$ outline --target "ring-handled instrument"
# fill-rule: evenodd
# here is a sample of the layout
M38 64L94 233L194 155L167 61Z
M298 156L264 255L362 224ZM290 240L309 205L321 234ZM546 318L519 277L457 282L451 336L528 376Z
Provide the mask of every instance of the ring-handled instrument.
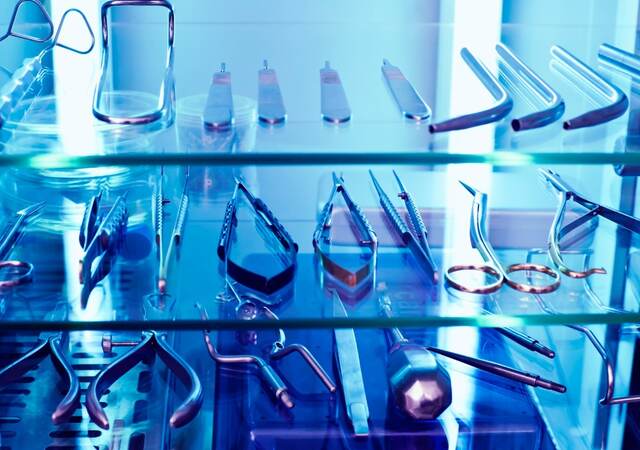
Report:
M553 292L559 288L561 280L558 272L551 268L542 264L524 263L513 264L506 268L502 266L488 238L487 227L488 195L462 182L462 186L473 196L470 229L471 243L479 252L486 264L455 265L449 268L446 273L446 280L449 285L459 291L477 294L489 294L497 291L505 284L520 292L532 294L540 294ZM495 281L479 286L470 286L457 281L452 275L457 272L479 272L491 277ZM535 272L543 275L552 280L549 284L541 285L522 283L513 280L510 275L515 272Z
M258 119L262 122L271 125L279 124L285 122L287 115L282 96L280 87L275 69L269 66L268 61L264 59L264 67L258 73Z
M90 53L95 44L95 36L84 13L77 9L72 8L65 11L61 18L55 33L46 41L48 44L37 56L24 59L21 66L14 72L10 80L1 87L0 92L0 128L8 121L12 113L18 104L27 94L34 81L40 78L48 69L44 69L43 64L44 58L56 47L62 48L78 54L83 55ZM66 44L60 40L61 33L64 28L67 18L72 14L79 15L88 32L90 39L90 45L86 48L80 48Z
M622 116L627 110L629 103L627 96L616 86L606 80L593 69L561 46L555 45L549 50L555 61L561 62L558 68L570 75L569 78L584 94L606 99L607 103L603 106L566 120L563 124L563 129L570 130L593 126L607 122Z
M43 43L51 39L54 33L54 26L50 16L42 3L38 0L19 0L14 6L9 22L7 30L0 38L0 42L1 42L10 37L14 37L25 40L38 43ZM18 15L23 5L27 4L34 4L44 19L47 26L47 34L42 37L21 33L15 30Z
M165 195L164 190L164 183L165 177L163 168L161 168L161 173L158 179L155 191L152 197L153 218L153 222L155 233L155 242L157 250L158 265L157 288L157 292L161 295L166 294L168 285L168 275L174 252L178 251L182 243L189 204L189 196L187 191L188 181L188 173L184 186L175 214L175 219L169 242L165 253L164 222L167 214L166 209L166 205L171 202Z
M388 219L395 231L400 237L405 246L410 250L418 264L430 280L437 282L438 276L438 270L432 255L428 242L428 233L420 212L417 207L411 195L406 189L403 183L394 169L393 173L401 193L397 194L404 202L410 222L412 230L407 225L371 170L368 170L379 198L380 204Z
M492 106L486 109L452 118L436 123L432 123L429 127L429 132L434 133L465 129L499 121L508 115L511 111L513 107L513 102L508 93L486 66L479 60L466 48L462 48L460 52L462 58L485 88L495 100Z
M25 228L31 219L37 217L45 206L45 202L41 202L27 207L15 213L13 221L7 226L6 230L0 238L0 271L6 271L7 275L0 280L0 290L7 288L11 288L31 282L33 278L33 272L34 268L33 264L24 261L10 260L8 258L15 246L22 236Z
M129 346L134 348L115 359L92 380L86 392L86 405L88 413L93 422L103 429L109 429L109 420L100 402L100 397L115 383L130 370L139 363L150 359L158 355L171 372L180 380L185 387L187 392L185 399L173 412L169 420L171 427L178 428L188 424L198 413L201 407L203 399L203 389L198 376L194 370L166 341L165 335L154 331L144 331L139 341L121 342L114 341L111 335L104 335L102 339L102 348L105 353L112 353L115 347L124 347Z
M433 346L423 346L424 351L428 351L457 361L480 370L517 382L525 384L530 386L544 389L560 393L565 393L567 389L566 386L550 380L545 379L536 374L529 373L487 360L472 357L441 349ZM405 339L400 331L396 328L391 328L390 332L393 336L396 345L402 346L412 345L409 351L414 352L418 350ZM379 302L380 304L381 313L388 319L392 318L391 306L390 299L386 296L382 296ZM394 365L390 365L391 370L391 374L395 374L401 377L406 375L411 372L411 366L412 362L410 359L402 371ZM426 367L433 369L433 362L430 360ZM420 357L431 360L431 356L423 356ZM392 384L393 382L399 380L390 380Z
M169 124L173 123L175 112L175 100L174 59L174 12L172 4L166 0L107 0L101 8L102 46L102 59L99 77L94 94L93 103L93 115L99 120L110 124L121 125L141 125L153 123L162 120ZM144 6L165 8L168 12L168 30L167 55L159 99L155 110L139 114L122 116L111 114L103 110L106 94L105 90L110 77L109 60L111 56L108 13L111 8L120 7L130 7L133 6Z
M351 119L351 109L349 105L339 73L331 67L329 61L325 61L325 65L320 71L321 95L321 115L324 121L334 124L339 124L347 122Z
M420 122L428 119L431 115L431 109L416 91L412 84L406 78L400 69L390 63L387 59L383 59L381 70L390 91L397 105L404 117Z
M359 355L356 336L353 328L334 328L335 346L335 351L337 363L340 374L341 383L347 415L351 421L355 436L369 436L369 419L370 415ZM349 318L344 305L337 291L331 290L333 317L341 319Z
M561 242L563 238L583 224L592 223L600 217L607 219L618 225L623 227L634 233L640 233L640 219L597 203L586 198L580 194L556 173L546 169L541 169L540 173L544 182L555 191L558 201L556 212L549 231L548 244L549 256L556 267L564 274L572 278L584 278L594 274L605 274L606 270L601 267L582 270L572 269L563 261L561 249ZM566 225L563 225L564 217L570 200L587 209L586 213Z
M501 43L496 45L496 51L501 59L523 84L526 90L531 96L544 105L543 109L533 112L521 117L514 118L511 122L512 127L514 131L520 131L538 128L548 125L556 121L564 114L565 108L565 104L561 96L543 79L535 72L510 49L505 45Z
M351 197L345 186L344 179L333 172L332 177L333 183L331 193L320 214L319 220L313 236L313 246L321 261L324 270L335 279L350 288L358 286L364 281L372 278L375 272L377 257L377 248L378 244L377 237L362 210ZM356 233L357 245L366 251L362 256L364 263L352 270L339 263L332 255L331 249L332 245L331 233L333 228L333 216L335 205L338 195L342 196L345 203L352 227Z
M97 284L109 274L122 247L125 238L129 216L126 204L126 194L118 197L106 214L101 206L103 193L101 192L90 200L86 206L79 235L79 242L84 254L80 261L81 304L82 308L86 308L91 293Z
M68 333L54 332L52 333L41 333L38 339L38 344L32 349L12 363L0 370L0 389L16 381L31 370L37 367L39 363L47 357L51 358L54 366L64 384L66 391L63 399L59 402L51 416L52 422L57 425L64 423L71 417L80 405L80 385L79 380L66 354L66 349L68 342ZM47 321L62 320L66 315L60 318L60 309L56 308L53 312L48 314Z
M294 278L296 269L298 246L285 228L279 221L263 200L254 196L241 181L236 180L236 186L232 198L227 205L217 248L217 253L221 261L225 264L227 276L247 287L266 295L270 295L290 284ZM251 207L256 223L260 229L266 229L273 239L278 247L276 253L285 268L272 276L263 275L245 267L232 259L231 243L236 240L237 214L240 200L243 195Z
M234 115L234 108L232 90L231 73L227 70L226 63L222 62L220 71L214 73L203 112L202 117L204 126L207 130L216 131L227 131L232 128L235 120Z

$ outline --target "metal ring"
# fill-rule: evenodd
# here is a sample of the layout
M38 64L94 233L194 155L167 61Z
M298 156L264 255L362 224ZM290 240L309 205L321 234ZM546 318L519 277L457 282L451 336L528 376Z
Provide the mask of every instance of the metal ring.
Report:
M12 269L18 269L25 272L21 274L18 272L10 277L9 279L0 281L0 289L14 287L31 282L34 266L31 264L26 262L13 260L15 261L0 261L0 270L7 268Z
M471 265L455 265L450 267L445 274L445 283L457 290L468 293L479 294L489 294L497 291L504 284L505 280L504 278L493 266L483 265L469 264ZM455 281L451 276L451 274L463 271L471 271L482 272L493 277L497 280L493 283L477 287L469 287Z
M509 266L506 271L509 274L514 272L525 271L536 272L544 274L554 279L554 282L548 285L538 286L514 282L507 277L506 276L504 281L512 288L521 292L535 294L551 293L559 288L561 281L559 273L545 265L532 263L522 263Z

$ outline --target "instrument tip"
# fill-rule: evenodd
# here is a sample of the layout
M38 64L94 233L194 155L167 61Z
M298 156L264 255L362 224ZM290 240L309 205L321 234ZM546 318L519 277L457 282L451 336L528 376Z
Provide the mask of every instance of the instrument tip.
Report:
M478 192L477 190L464 182L460 180L459 179L459 183L470 193L475 196Z

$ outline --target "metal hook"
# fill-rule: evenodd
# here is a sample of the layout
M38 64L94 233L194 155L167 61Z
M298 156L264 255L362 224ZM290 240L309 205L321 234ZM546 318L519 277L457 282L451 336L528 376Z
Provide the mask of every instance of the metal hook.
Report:
M65 11L60 21L56 32L51 44L48 48L50 49L56 46L60 47L78 54L84 55L90 53L93 49L95 45L95 36L86 16L80 9L72 8ZM58 42L64 27L64 24L70 13L76 13L81 17L91 38L91 43L88 49L84 50L80 50L71 46Z
M54 26L50 16L43 5L39 0L19 0L14 7L9 23L7 31L4 35L0 37L0 42L9 37L14 37L37 43L43 43L50 40L54 33ZM42 14L48 26L48 34L44 37L40 37L19 33L14 31L14 28L20 8L26 3L31 3L35 5Z

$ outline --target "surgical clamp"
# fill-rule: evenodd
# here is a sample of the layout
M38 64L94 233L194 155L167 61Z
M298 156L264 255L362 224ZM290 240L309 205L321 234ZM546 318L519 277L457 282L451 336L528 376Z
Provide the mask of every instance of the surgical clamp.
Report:
M13 287L31 282L34 268L33 264L24 261L6 260L22 235L24 228L30 219L37 216L45 206L45 202L41 202L30 206L19 211L15 215L15 220L6 233L1 237L0 244L0 269L11 269L10 275L7 278L0 281L0 289Z
M473 54L466 48L462 48L460 52L462 58L495 100L495 104L484 110L475 112L452 118L446 120L441 122L430 124L429 129L431 133L443 132L470 128L489 123L498 121L505 117L511 112L513 105L512 99L496 78L482 62L475 58Z
M572 79L573 83L584 92L588 89L596 92L607 99L610 102L605 106L587 112L567 120L563 124L563 128L567 130L575 129L597 125L607 122L619 117L625 113L629 104L627 96L617 87L606 80L586 64L562 47L555 45L550 50L551 55L557 60L561 62L563 68L567 69L571 74L581 80L581 84Z
M14 37L38 43L43 43L51 39L55 30L50 16L43 5L39 0L20 0L15 4L6 33L0 37L0 42L1 42L9 37ZM45 20L48 27L48 31L46 37L39 37L17 32L14 29L21 6L28 3L34 4L42 15Z
M379 198L380 203L383 209L397 234L400 236L404 244L412 253L419 266L432 281L437 282L438 276L438 270L431 253L427 238L428 234L420 213L412 197L407 191L395 170L393 172L401 192L397 195L404 201L413 230L413 234L402 219L399 213L386 193L381 186L371 170L368 170Z
M174 11L171 3L166 0L108 0L102 5L101 12L102 36L102 60L99 79L94 95L93 104L93 114L99 120L110 124L123 125L140 125L149 124L164 118L168 123L173 123L175 108L175 83L173 71L174 59ZM153 6L166 8L168 12L168 48L165 69L157 109L149 113L130 116L116 116L101 111L106 84L109 77L107 72L110 54L109 45L109 34L108 13L109 9L121 6Z
M523 82L528 92L545 105L544 109L529 114L512 120L511 124L514 131L520 131L542 127L552 123L559 119L563 114L565 110L565 105L563 100L560 95L539 76L525 63L514 54L508 47L501 43L496 45L496 50L500 57L506 64Z
M86 308L91 293L95 286L108 275L124 241L128 222L128 211L126 205L126 194L118 197L113 205L107 213L103 215L100 210L101 208L102 192L92 198L86 207L79 236L79 241L83 251L83 256L80 262L80 283L82 284L81 299L81 308Z
M487 264L481 265L455 265L449 268L446 273L446 280L448 284L459 291L478 294L489 294L497 291L505 284L519 292L528 293L549 293L558 289L560 285L560 274L554 270L544 265L529 263L514 264L505 269L501 264L487 237L487 229L486 225L488 196L464 183L460 182L463 186L473 197L470 231L472 245L477 249ZM467 286L454 280L451 274L462 271L472 271L481 272L495 278L494 282L477 287ZM553 281L547 285L536 285L517 282L511 279L510 274L514 272L523 272L537 272L551 277Z
M549 231L548 244L549 256L557 268L564 274L573 278L584 278L594 274L606 274L606 270L602 268L590 268L586 270L573 270L564 263L560 248L560 240L581 225L596 219L601 216L635 233L640 234L640 220L634 217L613 209L609 208L587 199L578 193L556 173L550 170L541 169L540 173L544 181L557 192L558 204L555 215ZM563 227L563 221L567 204L571 200L589 210L581 216Z
M141 361L157 354L165 364L185 386L188 392L186 398L173 412L169 421L171 427L178 428L188 424L198 413L201 407L203 399L203 392L201 383L196 373L188 363L169 346L164 336L154 331L144 331L142 335L142 339L138 342L119 343L112 340L111 336L105 335L102 341L102 345L104 353L111 353L115 346L134 346L135 348L123 354L112 362L93 379L86 393L86 404L89 415L94 422L102 429L109 429L109 420L100 402L100 397L120 378Z

